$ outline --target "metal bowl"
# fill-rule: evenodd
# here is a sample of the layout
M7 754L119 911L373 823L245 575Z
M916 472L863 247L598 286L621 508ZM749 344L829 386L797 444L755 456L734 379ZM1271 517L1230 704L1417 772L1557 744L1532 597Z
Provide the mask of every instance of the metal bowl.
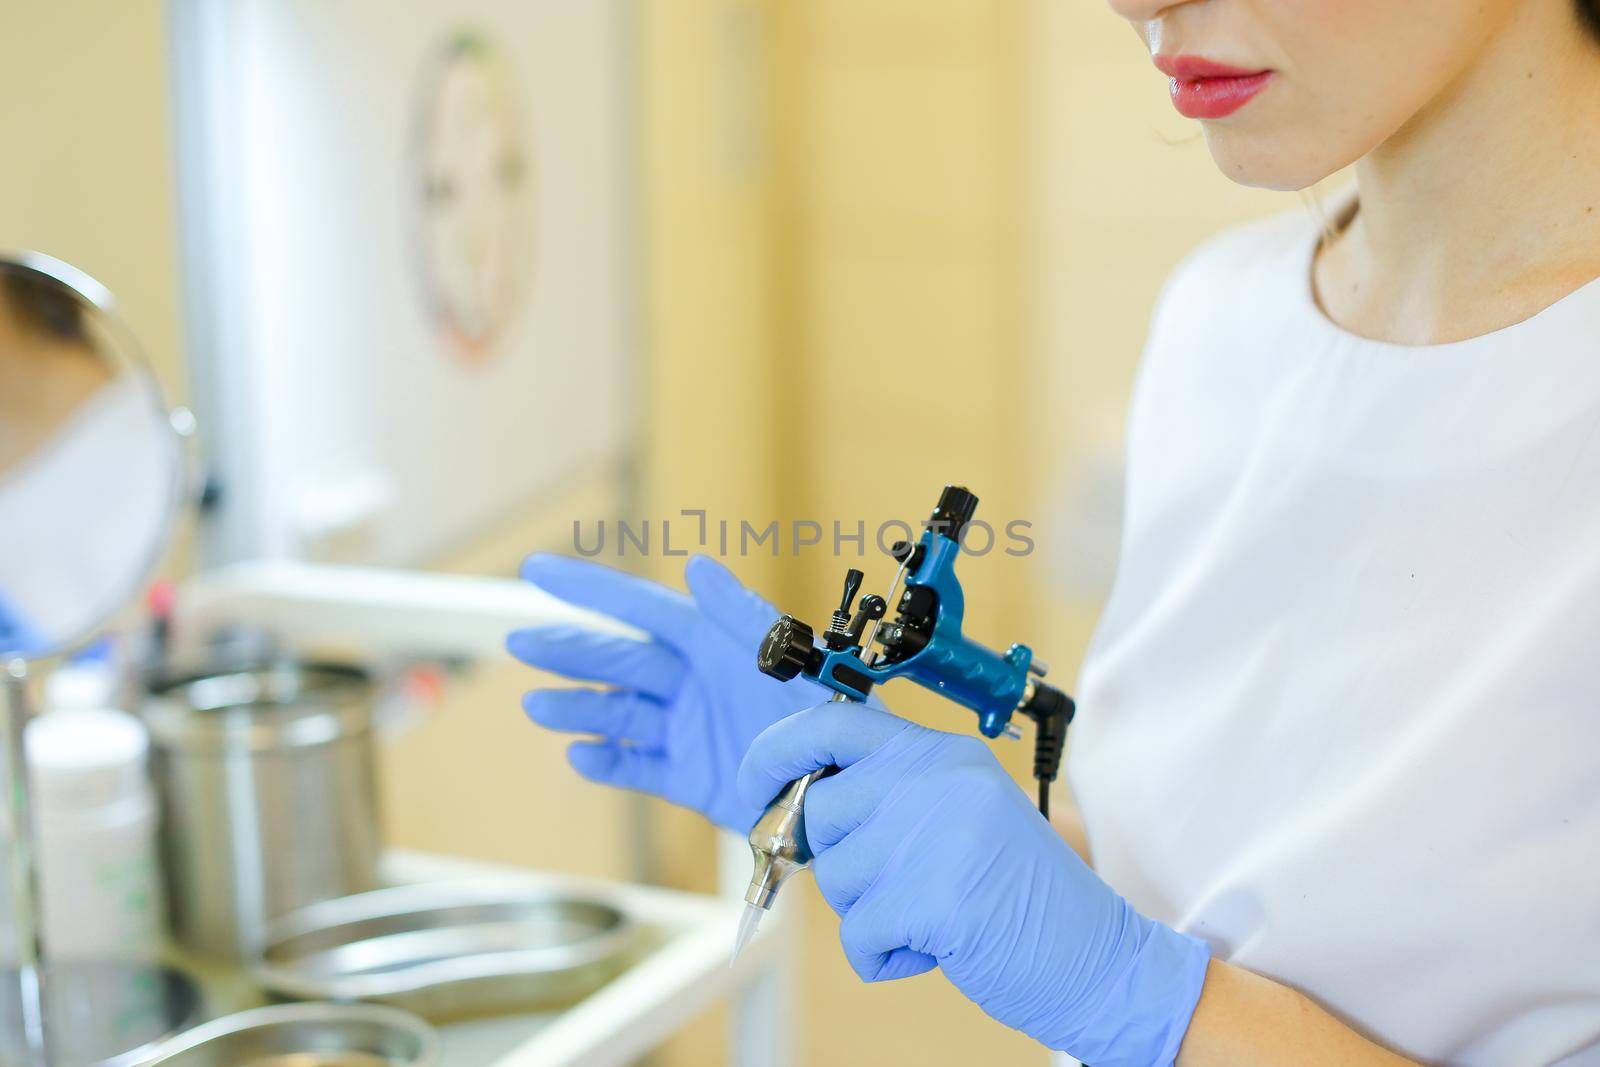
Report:
M382 1002L436 1020L520 1011L572 1002L597 988L620 970L637 931L632 921L618 908L599 900L533 888L510 879L493 878L393 887L310 905L272 924L254 979L269 993L283 998Z
M244 1011L205 1023L159 1046L147 1067L434 1067L439 1058L439 1040L431 1027L408 1013L374 1005L309 1003L276 1005Z
M192 1024L200 1015L200 993L194 980L175 968L110 961L69 961L52 966L49 984L52 1062L60 1067L126 1067L144 1063L158 1043ZM20 1064L28 1061L21 1046L17 971L0 972L0 1030L0 1064Z

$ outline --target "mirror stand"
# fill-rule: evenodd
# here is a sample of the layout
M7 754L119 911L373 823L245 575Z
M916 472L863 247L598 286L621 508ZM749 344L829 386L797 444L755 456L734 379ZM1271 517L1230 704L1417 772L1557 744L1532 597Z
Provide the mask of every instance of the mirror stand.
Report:
M6 787L5 815L8 831L8 867L11 883L11 907L16 956L17 989L28 1067L48 1067L45 1009L45 973L38 889L36 840L25 751L25 730L31 715L27 662L16 657L4 663L4 699L0 703L0 714L3 718L4 780Z

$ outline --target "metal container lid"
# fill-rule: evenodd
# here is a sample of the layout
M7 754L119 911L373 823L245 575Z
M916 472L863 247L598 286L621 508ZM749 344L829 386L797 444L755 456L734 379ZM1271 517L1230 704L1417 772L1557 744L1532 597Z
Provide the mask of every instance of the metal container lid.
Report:
M365 672L354 667L322 663L281 662L272 664L225 668L182 675L153 683L143 716L158 748L216 752L265 751L325 744L370 729L373 684Z
M368 1067L433 1067L439 1059L439 1040L433 1028L409 1013L377 1005L305 1003L272 1005L240 1012L199 1025L159 1046L150 1064L171 1067Z

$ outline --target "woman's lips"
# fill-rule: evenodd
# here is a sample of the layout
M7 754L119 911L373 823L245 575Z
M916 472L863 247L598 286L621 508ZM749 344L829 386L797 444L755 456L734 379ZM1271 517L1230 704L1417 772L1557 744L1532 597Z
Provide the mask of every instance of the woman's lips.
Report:
M1253 70L1226 65L1195 56L1157 56L1153 57L1156 66L1171 79L1171 93L1175 107L1184 116L1196 119L1219 119L1237 112L1266 87L1274 72L1270 70Z

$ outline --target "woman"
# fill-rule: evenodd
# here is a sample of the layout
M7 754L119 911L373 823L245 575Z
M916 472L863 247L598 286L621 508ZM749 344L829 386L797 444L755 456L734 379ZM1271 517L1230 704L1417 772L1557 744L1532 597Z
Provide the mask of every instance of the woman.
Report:
M1190 256L1168 285L1155 318L1130 423L1126 526L1118 581L1085 667L1070 775L1092 846L1094 872L1039 820L982 746L865 709L811 708L748 670L748 654L772 612L706 559L689 565L690 599L561 560L532 559L526 573L550 591L637 622L659 641L630 647L570 633L519 633L511 647L530 663L616 686L606 693L531 693L527 711L548 727L602 734L571 753L587 777L667 795L741 831L782 782L829 763L844 769L807 796L816 883L840 915L845 953L867 981L939 969L994 1017L1093 1064L1600 1064L1600 776L1593 745L1600 702L1600 82L1600 14L1593 0L1111 0L1138 31L1227 177L1250 185L1302 189L1354 162L1358 191L1320 220L1288 216L1223 236Z

